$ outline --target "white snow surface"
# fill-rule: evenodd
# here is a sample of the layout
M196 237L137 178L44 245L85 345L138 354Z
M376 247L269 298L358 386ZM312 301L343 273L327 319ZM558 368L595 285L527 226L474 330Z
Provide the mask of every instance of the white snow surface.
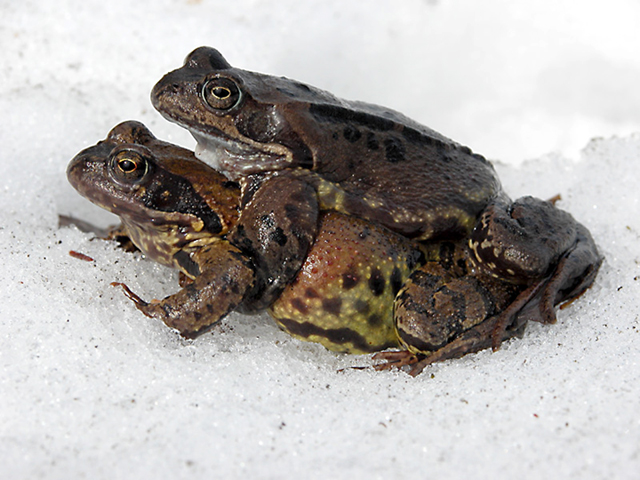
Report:
M1 0L0 5L0 179L0 245L2 298L0 309L0 477L5 479L350 478L636 478L640 469L639 181L640 163L640 5L637 1L377 0L360 1L160 0L153 2L62 0L54 2ZM559 204L590 229L606 259L593 288L558 315L557 325L530 325L523 339L508 342L497 352L486 351L431 366L420 377L348 367L372 365L370 357L341 355L288 337L265 315L250 317L233 314L194 342L184 340L159 322L143 316L111 281L125 282L144 298L158 298L177 290L177 274L73 228L57 228L57 215L70 214L106 227L117 219L85 201L67 183L64 169L75 153L105 137L110 128L127 118L141 120L160 138L194 148L193 138L155 113L147 97L153 84L198 45L215 46L235 66L299 79L346 97L391 106L493 159L509 195L563 196ZM70 249L93 257L93 263L70 257Z

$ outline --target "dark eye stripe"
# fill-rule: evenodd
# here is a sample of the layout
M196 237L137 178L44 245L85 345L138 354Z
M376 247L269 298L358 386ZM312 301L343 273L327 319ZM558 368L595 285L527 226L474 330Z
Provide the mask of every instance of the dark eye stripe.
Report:
M142 199L146 207L154 210L192 215L203 221L205 229L212 234L217 234L221 232L224 226L220 217L204 200L196 191L188 180L181 176L172 174L164 170L158 169L154 176L154 181L149 184Z

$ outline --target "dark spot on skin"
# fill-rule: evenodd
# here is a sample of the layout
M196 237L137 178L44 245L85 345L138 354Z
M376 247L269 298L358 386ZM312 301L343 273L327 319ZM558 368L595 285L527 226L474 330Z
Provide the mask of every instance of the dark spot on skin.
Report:
M355 300L354 305L354 307L357 312L362 315L366 315L369 311L370 307L369 303L363 300Z
M368 324L372 327L376 327L382 324L382 318L379 314L374 314L370 316L367 319Z
M214 308L213 305L209 304L206 304L206 307L209 313L212 314L214 312Z
M241 238L246 238L246 233L244 225L240 224L238 224L235 229L236 235L237 236Z
M195 311L194 313L193 311L193 315L196 321L199 322L201 321L203 315L199 312Z
M291 305L302 314L307 314L308 312L308 305L302 300L298 298L293 298L291 301Z
M371 231L368 227L364 227L360 233L358 234L359 238L363 240L369 237L371 233Z
M283 246L286 245L288 239L283 230L279 227L278 227L273 231L269 234L269 236L270 240L276 242L279 246Z
M387 161L391 163L397 163L403 161L405 158L405 151L404 146L400 140L395 138L388 138L384 140L385 153Z
M332 138L335 140L338 140L339 136L337 132L333 132L332 134Z
M317 292L313 289L311 288L307 288L305 291L305 296L308 298L318 298L319 296Z
M342 300L338 297L334 298L328 298L322 300L322 306L325 311L334 315L338 316L340 313L342 304Z
M338 345L350 344L359 350L370 352L382 349L381 345L370 345L363 336L352 330L347 328L329 329L324 329L312 323L306 322L299 323L293 320L281 317L278 321L284 329L291 334L306 338L313 336L318 336L326 338L331 342Z
M401 288L403 283L402 280L402 275L400 270L396 267L395 267L392 273L390 278L390 282L392 290L394 296L398 293Z
M346 140L352 143L356 142L357 141L361 138L361 132L357 129L351 125L347 125L344 129L343 131L343 135Z
M349 272L344 273L342 276L343 283L342 285L343 289L348 290L356 286L360 280L358 275L354 272L349 271Z
M379 143L374 133L372 132L368 132L367 137L366 143L368 148L371 150L377 150L379 147Z
M385 283L386 283L381 271L379 269L375 268L372 272L368 283L369 287L374 295L375 296L380 296L384 291L385 287Z
M324 122L335 123L348 122L355 125L361 126L369 130L381 132L388 132L398 127L398 122L381 116L356 110L349 108L332 105L320 104L314 104L309 106L309 112L319 121ZM453 146L440 139L403 124L401 132L403 139L413 144L424 146L436 146L439 155L444 155L446 151L451 150ZM472 153L470 157L484 163L489 163L485 158L478 154ZM463 155L468 155L467 150L465 147L459 152ZM334 140L339 137L334 133Z

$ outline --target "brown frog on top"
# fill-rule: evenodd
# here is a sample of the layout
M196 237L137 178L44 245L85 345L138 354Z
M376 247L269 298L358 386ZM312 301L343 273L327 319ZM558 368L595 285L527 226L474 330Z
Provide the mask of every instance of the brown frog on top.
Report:
M460 356L492 345L492 333L523 288L474 271L466 242L432 242L424 246L365 220L336 212L322 211L317 219L314 238L308 245L293 278L273 261L285 262L300 250L300 241L291 240L299 226L292 222L274 223L280 210L299 213L292 202L307 199L294 190L294 199L284 190L278 198L264 198L260 188L241 194L239 186L192 156L192 152L156 139L140 122L125 122L114 128L105 140L80 152L69 164L67 175L73 186L92 202L118 215L123 223L116 233L129 238L147 257L180 270L182 290L157 302L146 302L121 283L126 293L144 314L159 319L188 338L199 335L231 311L252 312L267 308L284 330L300 339L318 342L333 350L357 353L378 351L390 347L402 347L406 351L383 356L404 364L418 362L413 369L414 374L433 361ZM500 341L522 332L527 318L521 317L500 332ZM278 282L272 270L288 280L277 292L269 286Z
M308 212L319 207L365 218L410 238L420 240L467 239L474 269L522 287L522 292L493 335L496 347L505 327L515 325L517 316L547 323L555 322L554 305L578 296L593 283L602 259L588 230L567 213L544 201L526 196L513 202L504 194L492 166L483 157L394 111L374 105L339 99L329 93L293 80L233 68L216 49L201 47L189 54L182 67L164 76L154 87L151 95L152 103L166 118L187 128L197 140L196 154L229 177L246 185L251 184L256 176L271 174L269 181L277 179L279 192L288 183L305 182L315 190L318 207L310 206ZM406 335L417 335L407 321Z

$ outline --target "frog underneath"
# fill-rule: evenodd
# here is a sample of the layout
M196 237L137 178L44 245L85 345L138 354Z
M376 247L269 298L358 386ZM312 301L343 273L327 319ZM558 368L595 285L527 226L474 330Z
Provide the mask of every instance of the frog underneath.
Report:
M289 236L290 232L277 232L282 226L270 221L259 223L256 234L238 232L256 227L255 216L280 207L282 197L262 202L258 213L250 207L261 191L241 192L237 185L193 157L192 152L156 139L141 123L126 122L115 127L104 141L79 153L70 163L67 173L71 184L85 197L122 218L119 234L128 236L141 251L158 262L177 268L181 273L181 291L158 302L145 302L124 285L125 292L145 315L160 319L189 338L205 331L231 311L253 312L266 307L284 330L301 339L319 342L333 350L357 353L378 351L390 347L403 347L415 360L427 356L412 369L414 374L433 361L457 357L492 345L492 335L501 317L523 288L481 273L473 275L470 251L465 242L435 242L421 245L367 221L336 212L320 212L315 239L308 246L299 271L274 297L265 280L271 277L257 247L246 243L247 238L263 238L266 244ZM515 319L500 334L500 341L522 332L528 318L514 314Z

